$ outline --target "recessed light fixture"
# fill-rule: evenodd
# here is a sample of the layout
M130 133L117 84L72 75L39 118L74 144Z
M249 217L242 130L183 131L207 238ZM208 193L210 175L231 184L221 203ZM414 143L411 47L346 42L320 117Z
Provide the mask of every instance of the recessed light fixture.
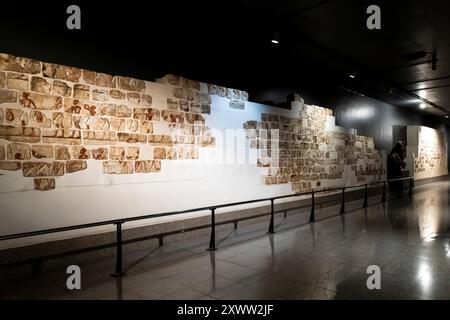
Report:
M275 32L273 38L272 36L271 42L274 44L279 44L280 40L279 33L277 32Z
M420 109L425 109L426 108L426 104L425 103L421 103L419 106Z
M349 76L350 78L355 79L357 77L358 73L357 71L353 71L353 72L349 74Z
M445 115L445 118L449 118L449 116L447 115Z

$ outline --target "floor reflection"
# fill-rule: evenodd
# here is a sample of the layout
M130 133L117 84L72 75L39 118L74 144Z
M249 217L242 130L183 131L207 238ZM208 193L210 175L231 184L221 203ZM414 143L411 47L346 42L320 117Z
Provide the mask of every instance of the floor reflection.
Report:
M267 235L267 224L243 226L231 232L227 230L217 236L230 242L235 238L240 240L233 244L224 244L216 251L210 252L205 250L205 241L181 241L159 248L126 255L127 276L115 280L108 276L114 259L83 267L83 290L69 293L65 286L65 274L57 272L27 279L3 284L0 288L0 298L117 299L450 299L450 248L448 203L450 184L441 182L417 187L412 197L392 198L388 203L382 203L356 210L311 224L293 227ZM369 265L378 265L381 269L381 290L368 290L366 283L369 276L366 271ZM276 225L281 226L288 220L294 226L296 216L279 219ZM241 240L242 235L257 234L252 238ZM339 207L328 209L339 213Z

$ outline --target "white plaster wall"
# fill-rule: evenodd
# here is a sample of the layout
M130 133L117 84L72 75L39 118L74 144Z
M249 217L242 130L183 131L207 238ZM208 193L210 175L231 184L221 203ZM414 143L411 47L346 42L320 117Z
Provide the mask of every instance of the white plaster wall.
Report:
M236 163L229 160L235 145L230 141L219 138L226 129L242 129L246 120L261 120L261 113L276 113L289 117L297 117L302 103L298 101L293 101L291 110L277 108L250 102L245 102L245 110L237 110L229 108L229 99L212 95L211 115L205 115L206 125L214 129L213 134L217 139L216 147L200 148L200 156L198 160L163 160L161 172L155 173L124 175L107 175L102 173L102 162L88 159L88 169L56 178L56 190L42 192L33 190L33 179L23 178L21 171L13 172L4 172L0 179L0 235L24 232L148 214L164 212L293 193L290 183L266 186L261 176L265 169L256 167L256 150L249 150L243 129L239 139L244 139L245 148L237 148L234 158L246 160ZM113 226L80 230L29 238L0 242L0 249L103 231L113 230ZM147 93L153 97L153 107L165 106L167 97L172 97L172 87L157 83L147 82ZM188 215L133 222L125 225L125 227L155 223L160 221L208 214L208 212L201 212ZM328 117L326 130L351 133L353 129L346 129L334 126L334 117ZM149 147L143 145L141 157L151 153ZM345 178L345 183L355 183L351 178ZM261 206L260 202L252 206ZM234 207L228 210L238 209Z

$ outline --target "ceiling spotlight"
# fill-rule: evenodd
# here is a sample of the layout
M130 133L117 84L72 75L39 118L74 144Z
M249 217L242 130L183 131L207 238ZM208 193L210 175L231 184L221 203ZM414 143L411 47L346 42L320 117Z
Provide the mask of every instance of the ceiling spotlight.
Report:
M421 103L419 106L420 109L425 109L426 108L426 104L425 103Z
M353 79L354 79L358 76L358 72L357 71L353 71L353 72L349 74L349 77Z
M279 33L277 32L275 32L273 38L271 40L272 43L275 44L279 44L280 40Z
M450 117L448 115L444 115L446 116L444 117L448 119Z

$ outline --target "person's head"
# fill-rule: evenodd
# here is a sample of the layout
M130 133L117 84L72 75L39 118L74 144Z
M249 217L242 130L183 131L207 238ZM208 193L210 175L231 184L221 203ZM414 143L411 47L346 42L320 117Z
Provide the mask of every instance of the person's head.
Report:
M400 140L400 141L397 142L392 151L393 152L397 153L403 158L407 157L406 156L406 150L404 142Z

